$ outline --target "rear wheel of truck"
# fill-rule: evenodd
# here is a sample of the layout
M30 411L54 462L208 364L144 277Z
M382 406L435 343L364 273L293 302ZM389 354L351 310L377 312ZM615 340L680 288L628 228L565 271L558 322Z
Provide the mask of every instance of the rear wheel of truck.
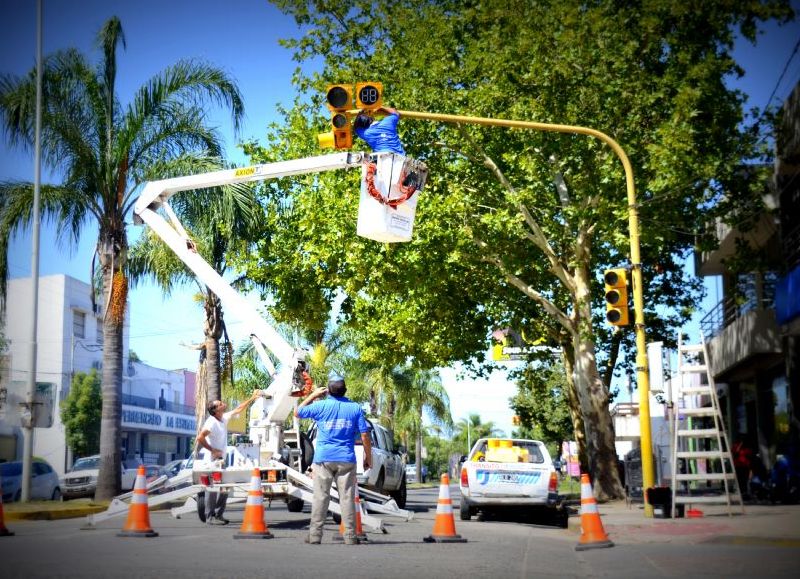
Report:
M400 486L398 490L390 493L390 495L395 501L397 505L400 509L404 509L407 501L407 488L406 479L403 475Z
M295 513L302 512L304 504L303 499L294 498L287 501L287 511Z
M196 497L197 511L198 516L201 522L206 522L205 501L205 492L199 492Z
M471 510L466 500L462 497L460 504L460 519L463 521L469 521L472 515Z

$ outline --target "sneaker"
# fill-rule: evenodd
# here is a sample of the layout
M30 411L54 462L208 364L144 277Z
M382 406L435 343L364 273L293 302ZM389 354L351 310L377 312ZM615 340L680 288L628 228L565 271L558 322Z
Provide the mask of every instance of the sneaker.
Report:
M222 525L227 525L231 522L229 520L221 516L216 516L218 517L215 517L217 521L220 521Z
M215 517L208 517L206 521L207 526L208 525L224 525L228 523L223 521Z
M308 536L307 535L304 539L304 543L316 545L321 544L321 539L313 539L313 540Z

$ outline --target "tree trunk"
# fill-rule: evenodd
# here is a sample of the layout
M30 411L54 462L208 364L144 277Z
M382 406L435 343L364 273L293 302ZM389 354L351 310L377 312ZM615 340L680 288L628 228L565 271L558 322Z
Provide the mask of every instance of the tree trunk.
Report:
M573 348L571 344L562 345L563 360L567 382L566 392L569 412L573 428L573 435L577 445L581 472L590 472L583 418L575 382L575 357Z
M100 449L101 458L95 497L99 501L108 501L119 494L121 485L121 466L122 462L121 439L121 411L123 348L123 330L128 287L127 280L121 271L126 254L126 238L124 230L105 235L101 232L98 248L102 268L104 304L103 333L104 338L102 380L102 403Z
M588 264L588 260L576 269L576 297L577 331L573 333L573 340L575 356L575 382L585 427L589 462L589 473L591 477L595 496L599 500L607 500L624 498L624 491L618 474L614 427L609 408L609 391L602 382L597 367L594 343L591 328L591 301Z
M220 346L219 342L223 332L223 314L220 300L214 293L207 289L204 305L206 319L204 328L206 356L205 362L206 366L206 382L204 386L207 394L206 398L209 402L221 399Z
M418 421L415 440L416 480L419 483L423 482L422 477L422 455L421 457L422 449L422 408L418 415Z

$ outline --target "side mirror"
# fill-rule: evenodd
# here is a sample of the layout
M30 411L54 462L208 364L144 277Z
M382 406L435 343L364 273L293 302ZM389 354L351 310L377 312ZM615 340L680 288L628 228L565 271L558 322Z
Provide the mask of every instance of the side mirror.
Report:
M461 455L459 459L459 463L461 463L466 462L468 457L465 455Z
M407 453L407 449L402 445L398 445L395 450L395 453L398 454L403 455Z

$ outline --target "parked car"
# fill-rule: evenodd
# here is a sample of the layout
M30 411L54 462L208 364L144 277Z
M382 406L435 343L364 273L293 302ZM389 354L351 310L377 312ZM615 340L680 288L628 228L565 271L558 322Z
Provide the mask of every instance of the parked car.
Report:
M31 466L30 498L37 500L60 500L62 496L58 475L48 463L41 459L34 459ZM0 464L0 478L2 482L3 502L19 501L21 497L22 471L23 463L18 461Z
M540 441L523 439L490 439L482 438L477 441L461 466L460 477L460 518L467 521L480 510L484 513L505 508L526 508L532 511L540 511L559 526L567 527L568 511L557 491L558 479L552 460L544 444Z
M412 483L417 482L417 466L414 462L414 464L407 464L405 469L406 475L406 479L408 483ZM427 482L428 476L428 471L427 466L423 464L421 468L421 482L423 483Z
M61 492L65 500L82 497L93 497L96 490L100 464L100 454L87 457L79 458L61 480ZM123 492L131 490L134 485L138 467L134 466L127 468L121 463L121 487ZM152 470L150 476L157 478Z
M163 470L166 475L171 478L175 476L182 470L186 467L187 459L178 459L170 462L163 466Z

